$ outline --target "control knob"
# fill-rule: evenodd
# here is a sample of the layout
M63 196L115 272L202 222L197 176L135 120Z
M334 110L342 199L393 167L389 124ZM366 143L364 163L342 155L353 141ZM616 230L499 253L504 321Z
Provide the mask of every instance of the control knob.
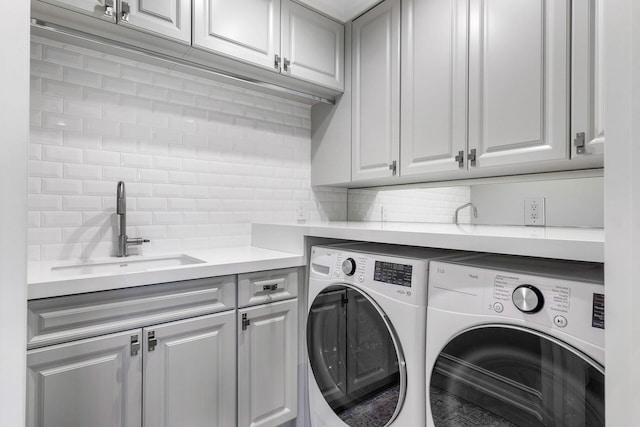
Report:
M344 260L341 267L343 272L346 276L351 276L355 273L356 269L356 263L354 259L352 258L346 258L348 259Z
M512 300L515 306L522 312L531 314L539 312L544 305L544 297L541 291L537 288L529 284L525 284L517 287L512 294Z

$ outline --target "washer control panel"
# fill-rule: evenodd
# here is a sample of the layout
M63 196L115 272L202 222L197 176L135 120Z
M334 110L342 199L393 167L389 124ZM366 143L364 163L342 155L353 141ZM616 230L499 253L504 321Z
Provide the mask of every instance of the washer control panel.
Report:
M408 303L419 305L426 305L428 260L424 259L408 258L375 253L367 253L328 247L313 247L310 263L310 278L325 278L337 284L342 283L350 284L368 290Z

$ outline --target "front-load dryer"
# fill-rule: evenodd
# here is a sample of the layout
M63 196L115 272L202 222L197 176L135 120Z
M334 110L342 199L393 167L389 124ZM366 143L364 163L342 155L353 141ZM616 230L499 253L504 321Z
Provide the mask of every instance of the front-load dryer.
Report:
M426 354L427 388L427 425L439 427L450 426L506 426L587 427L604 426L604 293L602 264L485 254L479 256L432 262L430 270Z
M309 414L312 426L356 426L379 427L387 426L420 427L425 425L425 333L428 263L429 259L447 256L452 251L376 244L349 244L332 246L316 246L311 249L309 276L307 334L309 401Z

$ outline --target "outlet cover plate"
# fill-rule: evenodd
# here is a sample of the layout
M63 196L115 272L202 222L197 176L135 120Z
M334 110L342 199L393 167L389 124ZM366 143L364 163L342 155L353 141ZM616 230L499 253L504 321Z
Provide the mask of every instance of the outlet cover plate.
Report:
M536 198L531 198L525 199L524 204L524 225L537 226L543 226L546 224L545 215L545 197L538 197Z

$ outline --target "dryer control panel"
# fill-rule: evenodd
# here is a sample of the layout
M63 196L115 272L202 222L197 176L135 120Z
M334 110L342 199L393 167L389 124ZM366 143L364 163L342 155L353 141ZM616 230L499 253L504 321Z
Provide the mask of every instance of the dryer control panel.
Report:
M604 346L604 287L602 283L581 282L558 277L540 276L524 273L435 261L431 265L429 284L429 307L452 312L483 316L492 316L494 320L500 318L511 323L531 326L540 325L560 333L565 333L599 346Z

